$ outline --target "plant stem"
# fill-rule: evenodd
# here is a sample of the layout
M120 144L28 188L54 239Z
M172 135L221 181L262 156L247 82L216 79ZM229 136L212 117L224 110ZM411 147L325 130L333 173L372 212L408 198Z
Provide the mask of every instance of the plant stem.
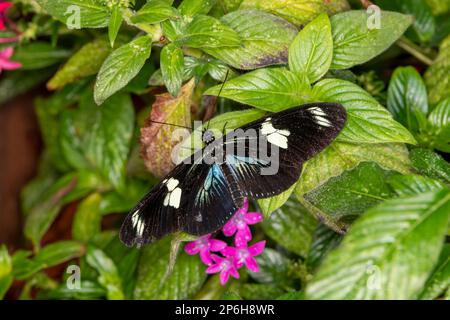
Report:
M420 47L415 44L411 41L404 37L401 37L397 42L396 44L400 47L428 66L429 66L433 63L433 59L427 56Z
M319 221L337 233L342 234L342 235L346 233L349 226L346 224L338 221L334 219L316 207L304 198L299 196L298 199L301 204Z

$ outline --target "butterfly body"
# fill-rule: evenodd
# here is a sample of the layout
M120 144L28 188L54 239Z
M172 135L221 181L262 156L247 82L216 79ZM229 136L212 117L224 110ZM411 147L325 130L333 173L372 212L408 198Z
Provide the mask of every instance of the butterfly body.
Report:
M321 151L333 141L345 125L346 117L345 109L340 104L316 103L293 108L267 116L245 125L227 134L220 139L205 134L203 139L206 146L175 167L161 182L152 189L128 215L122 226L120 236L123 242L129 246L146 244L169 233L180 231L195 235L201 235L213 232L221 228L226 222L243 203L245 197L256 199L271 197L281 193L289 188L299 179L303 163Z

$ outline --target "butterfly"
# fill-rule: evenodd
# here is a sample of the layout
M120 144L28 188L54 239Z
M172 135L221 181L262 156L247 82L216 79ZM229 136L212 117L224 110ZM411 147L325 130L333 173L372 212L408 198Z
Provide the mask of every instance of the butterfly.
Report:
M165 178L146 194L143 198L128 214L123 223L120 232L120 238L126 246L142 246L173 232L181 231L198 236L216 231L222 227L243 204L245 197L256 199L272 197L285 191L298 181L304 162L318 154L334 140L346 124L346 112L342 105L333 103L312 103L288 109L277 113L273 113L245 125L226 134L219 140L205 133L204 138L205 146L176 166ZM267 156L260 152L266 146ZM212 158L219 161L206 161ZM269 171L275 167L274 173Z

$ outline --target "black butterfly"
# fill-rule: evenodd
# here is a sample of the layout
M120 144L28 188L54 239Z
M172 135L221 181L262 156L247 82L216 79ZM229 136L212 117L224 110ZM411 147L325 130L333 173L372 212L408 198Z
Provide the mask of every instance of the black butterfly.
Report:
M333 141L342 129L346 121L346 111L341 105L332 103L315 103L296 107L261 118L227 134L221 139L205 138L206 146L178 165L157 185L151 190L127 216L121 228L120 238L128 246L143 245L176 231L182 231L194 235L204 235L220 229L242 204L245 197L257 199L274 196L286 190L299 179L303 163L321 151ZM271 156L277 152L278 160L276 174L263 174L263 170L268 170L273 164L270 157L264 158L260 155L261 142L267 143L269 149L267 154ZM252 135L243 137L236 132L253 132L257 132L258 144L252 143L256 138ZM217 156L222 151L222 161L206 162L205 157ZM237 155L229 150L236 150L240 145L245 152Z

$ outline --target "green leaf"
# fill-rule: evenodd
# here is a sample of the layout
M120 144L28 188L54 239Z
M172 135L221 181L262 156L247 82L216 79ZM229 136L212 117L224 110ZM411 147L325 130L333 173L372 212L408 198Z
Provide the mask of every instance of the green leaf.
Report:
M205 50L209 48L238 47L241 43L238 33L228 26L220 21L212 17L203 15L196 15L193 19L187 26L182 35L175 40L176 45L184 45Z
M12 275L7 275L7 276L0 278L0 300L2 300L6 294L8 290L12 284L14 279Z
M164 0L152 0L148 2L137 11L135 15L131 17L131 21L135 23L155 24L177 16L177 11L172 7L170 3Z
M445 190L422 194L412 197L389 200L376 207L369 210L354 224L337 249L329 254L308 286L306 291L308 299L413 299L417 297L426 281L429 273L437 261L439 256L447 229L450 211L450 192ZM420 251L420 255L415 254Z
M92 246L89 246L87 252L86 258L89 265L99 272L98 281L107 291L107 298L110 300L120 300L124 299L124 295L122 289L122 282L120 277L116 266L112 260L103 251Z
M240 37L239 46L234 48L227 47L217 48L205 48L204 50L209 54L235 68L249 70L271 65L286 64L288 59L288 48L298 32L295 26L276 16L255 10L240 10L230 13L222 17L221 21L235 30Z
M334 46L334 54L331 69L347 69L360 64L367 62L387 49L401 36L412 23L412 17L395 12L381 11L380 22L379 26L376 25L376 16L364 11L356 11L356 10L337 14L331 18L331 22Z
M447 184L450 184L450 164L444 160L441 156L428 149L413 149L410 154L410 158L413 166L422 174L431 178L439 180Z
M425 0L429 5L432 8L433 14L437 15L445 13L449 11L450 11L450 1L446 0Z
M429 100L430 104L435 104L448 97L450 90L450 77L447 76L450 72L450 35L442 41L439 51L439 54L432 64L428 69L425 74L425 82L427 86L429 95Z
M347 123L344 129L337 138L340 141L354 143L371 143L394 142L402 142L415 144L415 140L411 133L393 119L390 113L383 107L369 94L358 86L348 81L335 79L324 79L317 84L313 90L315 98L313 101L320 101L341 103L345 107L348 114Z
M166 237L144 248L142 254L139 264L137 280L134 296L135 299L153 299L157 300L170 299L186 299L190 297L198 291L206 278L205 267L197 256L190 256L183 252L180 252L175 265L170 275L167 271L169 259L171 241L170 237Z
M260 208L265 217L268 218L273 212L281 207L289 198L293 192L295 188L295 183L294 185L289 188L289 189L278 195L273 197L263 199L259 199L258 202Z
M432 274L425 285L424 291L420 294L420 299L436 299L448 289L450 285L450 244L446 244L443 249L436 267Z
M179 6L178 9L183 15L188 16L193 16L197 14L207 14L217 1L218 0L183 0Z
M183 79L184 63L184 55L182 49L172 43L167 45L162 49L160 57L160 65L163 79L166 86L169 92L173 97L177 97L182 84Z
M4 296L13 282L13 277L11 273L12 271L12 260L5 245L1 245L0 248L0 301Z
M110 14L110 10L108 7L106 2L101 0L36 0L41 7L56 19L66 24L68 28L72 29L89 28L100 28L108 26Z
M84 242L88 242L93 236L100 233L101 229L101 224L100 203L102 199L101 195L98 193L93 193L82 201L78 206L75 215L72 227L72 239Z
M393 197L394 195L386 181L394 172L384 170L376 164L372 162L363 162L350 171L347 171L338 177L332 178L325 184L309 193L305 197L306 199L320 209L330 215L336 220L344 219L349 220L360 215L369 208L385 200Z
M400 12L414 16L413 24L407 33L408 37L421 42L428 42L434 34L436 25L434 17L430 7L425 1L421 0L378 0L377 3L382 9L387 10Z
M390 82L388 92L388 97L387 104L389 111L393 114L395 119L407 127L411 131L416 131L423 126L424 119L428 113L428 103L425 85L419 73L412 67L400 67L395 70Z
M127 181L126 186L124 192L120 193L116 191L112 191L102 194L101 201L99 205L100 214L104 215L112 213L126 212L132 209L139 201L148 191L149 186L148 181L145 181L136 179L132 179Z
M311 100L311 91L308 84L303 81L293 73L286 69L282 68L266 68L256 70L245 74L230 80L221 85L210 88L203 94L218 95L227 98L265 110L275 112L291 107L296 106Z
M102 64L111 51L108 42L102 39L97 39L86 44L79 50L69 58L69 59L47 83L47 87L51 90L62 88L67 84L72 83L82 78L96 74L99 70Z
M97 77L94 89L94 98L96 103L100 105L109 97L122 88L132 79L137 75L143 66L146 60L150 57L152 39L147 36L142 36L135 39L129 43L120 47L112 52L106 59L101 67Z
M306 75L310 83L313 83L320 79L328 70L331 64L333 53L333 41L331 31L331 25L328 17L326 14L322 14L300 31L292 43L289 49L289 64L290 70L296 73Z
M47 294L46 298L51 299L59 299L57 300L66 299L89 300L104 298L106 294L105 290L102 286L95 282L87 280L81 280L80 284L80 288L68 288L66 283L61 284L61 285Z
M186 130L185 132L177 131L178 128L174 126L164 126L147 120L146 123L141 129L141 134L140 138L141 146L141 154L145 164L149 171L154 175L158 177L164 176L170 172L175 165L173 161L173 149L178 144L190 133ZM193 78L192 80L183 86L178 97L174 98L168 93L156 96L156 100L153 104L151 113L149 119L155 121L169 123L181 126L190 126L191 122L191 101L195 86L195 82Z
M120 4L115 4L112 9L108 27L108 35L111 47L114 47L114 43L118 33L122 24L123 18L121 10Z
M440 181L431 179L423 176L417 175L396 175L388 179L389 184L399 196L411 196L438 190L445 188L445 184L441 183Z
M275 297L279 296L285 292L282 288L272 285L260 284L250 283L246 283L239 288L239 294L243 299L250 300L269 300Z
M337 247L342 240L343 236L335 232L328 227L324 224L318 224L318 225L313 235L313 239L310 248L306 262L309 269L315 271L322 262L324 258L328 255L330 251Z
M324 12L326 7L325 1L321 0L244 0L239 9L256 9L280 16L290 22L300 26L312 21L318 14Z
M311 216L303 206L293 199L287 201L282 207L277 210L267 219L261 225L266 235L291 252L301 256L306 257L312 240L313 233L317 224L316 220Z
M59 241L48 245L43 248L37 253L33 259L34 262L39 264L42 269L61 264L62 263L81 256L85 253L85 247L81 243L74 241Z
M411 168L408 156L408 152L404 145L398 144L362 144L360 145L335 141L330 146L310 160L305 164L299 181L297 184L295 192L297 196L301 196L322 185L331 178L341 175L344 171L354 169L359 163L369 161L377 163L384 169L397 171L401 173L410 173Z
M434 140L433 144L434 148L444 152L450 152L450 97L445 100L441 101L433 110L429 115L428 119L431 126L432 131L433 129Z
M263 253L255 258L256 259L260 269L258 273L249 272L249 274L253 279L262 284L272 285L278 287L282 288L286 288L293 287L293 280L289 273L291 266L291 261L287 257L283 255L279 252L273 249L265 248Z
M41 69L53 65L70 56L71 51L66 49L53 47L50 43L42 42L37 41L17 47L11 59L19 62L22 64L21 69L26 70Z

